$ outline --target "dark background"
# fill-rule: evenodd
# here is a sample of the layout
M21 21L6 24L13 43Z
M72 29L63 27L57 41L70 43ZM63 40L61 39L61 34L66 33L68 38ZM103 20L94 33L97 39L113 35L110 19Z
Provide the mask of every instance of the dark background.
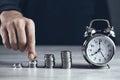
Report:
M97 8L97 14L101 16L101 15L105 15L106 17L110 16L110 18L111 22L115 29L116 36L115 41L116 39L116 45L120 45L120 40L119 42L120 37L119 33L120 35L120 26L119 28L120 24L120 12L119 7L120 9L120 3L119 5L120 1L120 0L107 0L108 10L109 13L108 14L106 8L105 10L106 6L105 7L106 3L102 4L100 3L99 5L99 1L103 2L101 1L103 0L98 0L98 4L97 2L98 6L100 6L100 8ZM76 40L74 41L73 39L74 43L73 41L74 44ZM46 43L41 44L43 45ZM73 30L76 31L78 30ZM76 41L76 43L75 46L77 43ZM64 45L66 44L65 42ZM67 45L69 44L68 42ZM87 23L86 25L88 25ZM0 42L1 44L1 40ZM45 42L44 40L43 42ZM73 43L72 45L74 45ZM47 41L46 42L47 44Z
M116 44L119 45L120 45L120 0L108 0L108 4L111 18L112 22L113 27L114 26L116 34Z

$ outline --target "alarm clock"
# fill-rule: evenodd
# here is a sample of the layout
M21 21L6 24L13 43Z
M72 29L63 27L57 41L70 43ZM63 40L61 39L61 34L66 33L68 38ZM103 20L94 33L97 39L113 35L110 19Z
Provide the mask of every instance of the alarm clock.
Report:
M86 39L83 44L83 55L86 61L91 64L91 65L100 67L104 66L108 64L108 62L110 62L113 57L115 53L116 48L115 45L113 38L115 37L115 34L113 26L110 26L110 22L106 19L95 19L91 21L89 25L89 26L86 27L86 30L84 34L85 39ZM103 29L99 30L95 28L93 28L93 24L97 22L102 22L108 24L106 25L108 26ZM99 25L101 25L100 23Z

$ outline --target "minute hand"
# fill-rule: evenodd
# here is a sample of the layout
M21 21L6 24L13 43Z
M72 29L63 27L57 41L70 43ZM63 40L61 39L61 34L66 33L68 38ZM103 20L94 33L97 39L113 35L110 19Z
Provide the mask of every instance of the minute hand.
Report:
M101 50L101 40L99 40L99 47Z
M105 60L107 60L101 51L99 51Z

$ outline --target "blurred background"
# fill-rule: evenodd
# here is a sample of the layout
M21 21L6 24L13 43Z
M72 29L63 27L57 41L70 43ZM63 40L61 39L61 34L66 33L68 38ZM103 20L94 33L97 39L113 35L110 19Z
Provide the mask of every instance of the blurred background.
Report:
M108 0L108 2L109 10L112 22L113 27L114 26L116 34L116 45L120 45L120 0Z
M64 6L70 8L68 11L65 11L68 9L64 9L64 8L63 5L61 9L64 13L64 14L59 11L59 8L57 5L55 9L58 10L58 12L56 11L54 15L54 6L55 8L54 4L60 5L62 4L58 2L53 0L49 1L50 0L43 1L45 0L40 0L45 3L45 4L46 5L37 3L42 6L42 8L39 9L42 10L43 10L41 14L40 10L39 12L31 13L30 15L29 11L33 10L30 7L32 6L30 5L35 6L37 5L34 5L34 1L28 4L26 8L26 6L22 9L26 11L27 10L27 13L24 14L26 17L31 18L35 21L37 27L36 28L37 44L40 45L82 45L84 41L83 34L85 30L85 25L86 27L93 18L103 18L107 19L111 21L111 25L113 25L115 30L116 36L115 41L116 39L116 45L120 45L120 0L96 0L97 2L95 6L95 11L94 12L90 5L89 9L84 8L86 9L79 8L79 5L83 5L81 4L87 5L87 3L90 3L92 5L91 1L84 0L82 4L80 1L72 1L74 2L73 4L71 0L63 0L64 3L67 3ZM83 10L82 12L86 14L87 16L79 16L80 11L81 9ZM91 14L92 10L95 14L92 19L89 16L93 14L92 12ZM39 16L37 15L42 15L43 17L40 19L38 19ZM78 15L78 16L73 15L74 13L73 11L76 11L76 15ZM84 24L84 20L82 19L86 19L86 21ZM2 40L0 40L0 44L2 44ZM46 6L48 7L44 9L43 7ZM59 33L57 31L57 30L62 31ZM44 15L44 10L45 12L47 10L47 11ZM81 26L80 24L80 20L82 24ZM70 4L72 4L72 7L71 6ZM73 10L72 12L71 7ZM29 14L29 15L27 14L28 12ZM58 14L59 15L55 15L56 14ZM37 16L35 16L32 15L36 15ZM70 13L67 12L69 12L70 10ZM33 19L35 18L36 20ZM41 26L43 27L38 27ZM45 27L48 26L50 27ZM57 33L59 34L55 34L56 33ZM28 10L26 9L28 8ZM34 12L34 10L32 11ZM69 18L70 16L70 20ZM65 10L62 10L63 9ZM88 11L89 10L91 11ZM76 24L73 24L74 23ZM56 27L57 26L59 27ZM71 26L73 27L70 27ZM44 34L41 34L42 33Z

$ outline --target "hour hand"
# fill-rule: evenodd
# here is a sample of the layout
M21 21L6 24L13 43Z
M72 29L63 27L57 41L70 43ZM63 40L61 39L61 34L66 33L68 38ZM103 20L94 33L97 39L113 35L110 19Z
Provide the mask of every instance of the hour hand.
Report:
M100 51L100 47L95 53L91 54L91 56L95 55L96 54Z

